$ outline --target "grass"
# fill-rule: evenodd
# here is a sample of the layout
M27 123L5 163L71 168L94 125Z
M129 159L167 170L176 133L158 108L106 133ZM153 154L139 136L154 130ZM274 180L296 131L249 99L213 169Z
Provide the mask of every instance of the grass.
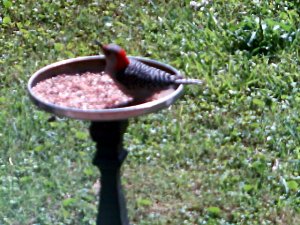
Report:
M0 224L94 224L97 211L97 182L100 173L90 164L95 148L88 135L88 123L61 118L51 122L48 114L37 110L27 97L26 84L31 74L41 67L59 60L78 56L99 54L99 50L91 44L96 38L104 43L114 42L123 46L129 54L149 57L172 65L191 77L203 79L207 84L203 87L187 87L184 96L170 108L157 113L130 120L130 125L125 137L125 144L130 153L123 168L123 182L126 192L129 214L132 224L278 224L300 224L300 138L299 111L300 107L299 16L299 3L291 1L209 1L199 9L190 8L190 1L123 1L119 4L108 1L49 1L1 0L0 5L0 204Z

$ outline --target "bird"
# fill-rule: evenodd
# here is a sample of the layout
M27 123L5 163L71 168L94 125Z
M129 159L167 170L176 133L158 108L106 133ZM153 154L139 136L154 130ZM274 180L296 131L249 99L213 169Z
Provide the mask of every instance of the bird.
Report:
M175 85L186 84L194 84L199 85L203 84L203 81L197 79L193 79L185 78L181 75L176 74L172 74L158 68L153 67L146 64L136 59L128 58L126 52L123 48L116 44L110 44L104 45L100 43L99 44L105 56L105 67L104 72L110 76L123 93L133 98L133 102L139 103L144 102L158 92L169 88Z

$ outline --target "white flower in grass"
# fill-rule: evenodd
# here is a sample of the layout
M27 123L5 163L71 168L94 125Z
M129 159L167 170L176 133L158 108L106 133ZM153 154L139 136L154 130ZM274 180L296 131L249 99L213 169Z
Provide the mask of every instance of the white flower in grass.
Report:
M197 10L208 4L210 2L207 0L203 0L199 2L195 1L190 1L190 7L194 9L195 10Z

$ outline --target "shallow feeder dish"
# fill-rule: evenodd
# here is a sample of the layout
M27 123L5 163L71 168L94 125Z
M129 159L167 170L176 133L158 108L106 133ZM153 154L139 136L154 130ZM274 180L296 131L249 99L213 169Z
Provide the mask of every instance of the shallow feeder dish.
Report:
M57 75L64 74L72 74L88 72L96 72L98 73L104 70L105 62L104 56L88 56L86 57L81 57L65 60L51 64L37 71L30 79L28 83L28 88L29 94L32 100L39 108L57 115L64 116L76 119L95 121L107 121L122 120L157 111L158 110L169 106L182 94L183 86L179 85L176 89L172 90L166 95L162 96L156 100L137 105L125 107L94 110L87 110L65 107L53 104L45 101L37 96L31 89L39 82ZM137 57L130 57L139 60L147 64L161 69L174 74L179 74L179 72L174 68L170 66L153 60Z
M93 162L93 164L99 168L101 173L101 179L100 202L98 210L97 225L129 225L129 221L124 197L121 184L120 168L127 155L127 151L123 149L123 136L128 124L128 118L139 116L157 111L169 106L179 97L183 90L183 86L179 85L173 89L170 89L155 100L136 105L116 108L93 110L90 109L86 110L60 106L45 101L36 95L32 89L36 84L46 79L63 74L82 74L86 72L99 73L103 71L105 66L105 60L104 56L86 56L65 60L51 64L39 70L33 74L28 83L28 89L31 100L40 108L53 114L83 120L87 120L91 121L90 130L91 139L96 142L96 146L97 150ZM175 75L180 73L175 68L157 61L138 57L130 57L152 66L168 72Z

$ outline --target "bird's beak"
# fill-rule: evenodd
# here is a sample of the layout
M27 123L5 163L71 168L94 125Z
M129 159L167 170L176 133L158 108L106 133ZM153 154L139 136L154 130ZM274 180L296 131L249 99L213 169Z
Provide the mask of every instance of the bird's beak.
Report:
M104 45L99 46L101 47L102 51L104 54L105 55L108 53L107 48L107 47L108 46Z
M100 42L96 40L95 39L94 43L99 46L100 46L103 52L105 53L106 49L105 45L104 45Z
M97 41L99 40L94 40L93 42L95 45L102 46L101 42Z

